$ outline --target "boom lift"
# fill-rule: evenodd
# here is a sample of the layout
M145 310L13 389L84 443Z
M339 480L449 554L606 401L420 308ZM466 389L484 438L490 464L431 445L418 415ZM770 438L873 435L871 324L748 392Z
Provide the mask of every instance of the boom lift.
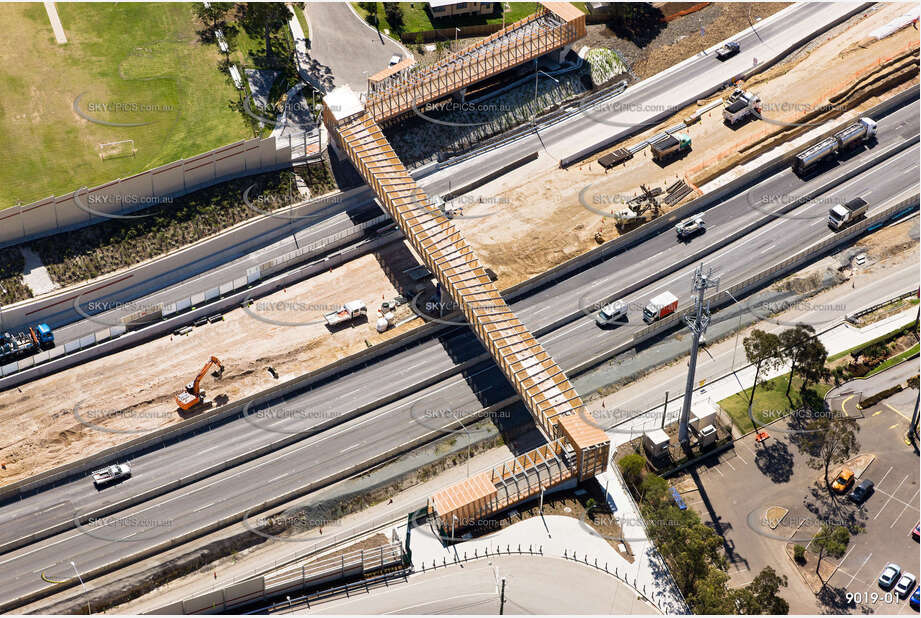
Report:
M194 381L187 384L184 391L179 393L175 397L176 403L181 410L188 410L203 402L205 393L199 389L201 381L213 366L217 366L217 370L212 375L217 378L221 377L224 371L224 367L216 356L212 356L195 378Z

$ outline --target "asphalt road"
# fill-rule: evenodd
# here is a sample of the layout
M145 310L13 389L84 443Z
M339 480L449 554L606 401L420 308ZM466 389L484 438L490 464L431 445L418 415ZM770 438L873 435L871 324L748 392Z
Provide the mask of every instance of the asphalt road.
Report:
M0 567L12 575L0 583L0 598L5 600L45 588L41 574L51 579L66 578L70 559L78 561L84 572L122 555L135 553L286 492L328 479L330 475L448 423L454 413L472 412L513 394L500 372L490 361L474 365L462 373L336 427L249 463L176 490L121 513L98 528L71 530L1 557ZM86 477L1 508L6 523L0 527L4 537L90 509L188 475L201 468L311 426L434 374L482 351L470 331L460 326L456 331L308 391L290 396L276 407L245 421L237 420L133 459L134 476L128 482L96 493ZM511 306L532 331L578 308L580 297L597 287L599 295L612 279L623 283L658 272L662 263L670 263L761 213L751 207L751 193L794 195L829 179L919 128L917 102L880 121L880 142L812 180L802 181L785 170L741 196L724 201L706 214L710 230L687 244L677 243L670 230ZM706 259L718 271L743 277L833 233L823 224L829 204L821 199L748 235ZM590 313L541 340L564 370L629 338L638 325L635 312L628 327L599 332ZM917 184L918 152L911 148L832 192L830 196L870 195L875 203ZM691 266L626 298L637 306L659 289L667 286L686 304L688 299L687 281Z
M176 300L245 275L248 268L379 214L370 189L364 187L332 196L329 206L307 218L287 218L285 214L255 222L205 245L190 247L75 293L65 293L2 309L3 323L7 329L17 329L43 320L54 328L58 342L74 340L112 324L138 308ZM465 160L421 178L419 170L413 175L429 195L440 195L469 183L527 153L542 150L552 155L539 163L546 166L603 138L635 132L664 112L674 109L683 93L717 87L736 73L777 56L789 45L855 8L849 4L803 3L772 20L760 23L738 35L743 52L721 63L710 53L700 55L634 86L608 104L587 110L538 132ZM94 321L85 320L74 308L75 299L87 314L95 315L110 307ZM325 5L317 5L310 10L328 11ZM374 34L360 22L357 26Z

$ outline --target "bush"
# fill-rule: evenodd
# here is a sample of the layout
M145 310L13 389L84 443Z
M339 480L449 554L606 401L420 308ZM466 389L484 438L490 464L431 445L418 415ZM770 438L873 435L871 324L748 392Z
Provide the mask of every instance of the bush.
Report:
M794 548L794 559L797 563L801 565L806 563L805 552L805 547L795 543Z
M642 472L646 466L645 458L639 454L629 454L619 461L618 464L625 481L632 487L636 488L641 480Z
M899 384L879 392L859 402L859 407L863 409L869 408L892 395L902 390L903 386Z

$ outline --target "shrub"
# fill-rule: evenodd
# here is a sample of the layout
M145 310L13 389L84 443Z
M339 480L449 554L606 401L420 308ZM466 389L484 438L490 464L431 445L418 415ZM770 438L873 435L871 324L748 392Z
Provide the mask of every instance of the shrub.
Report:
M805 547L799 544L795 544L793 550L794 548L794 560L799 564L805 564L806 560L805 555Z

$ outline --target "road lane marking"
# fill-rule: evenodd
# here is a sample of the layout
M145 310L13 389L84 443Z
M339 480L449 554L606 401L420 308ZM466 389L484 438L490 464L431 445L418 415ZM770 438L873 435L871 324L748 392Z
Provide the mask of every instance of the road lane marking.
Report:
M900 411L894 407L889 404L884 402L884 405L893 411L901 416L906 420L910 421L911 419Z
M872 551L871 553L867 555L865 559L851 577L851 578L845 588L849 588L859 573L869 560L872 555Z
M902 510L890 526L890 529L892 529L902 516L907 508L911 505L916 504L916 498L921 490L916 490L916 491L909 500L909 502L904 505Z
M888 498L877 514L874 518L875 521L878 517L893 499L895 499L899 502L905 503L895 497L894 494L902 485L908 479L910 475L906 475L900 482L896 487L891 494L888 494ZM883 495L887 495L886 492L880 491Z

